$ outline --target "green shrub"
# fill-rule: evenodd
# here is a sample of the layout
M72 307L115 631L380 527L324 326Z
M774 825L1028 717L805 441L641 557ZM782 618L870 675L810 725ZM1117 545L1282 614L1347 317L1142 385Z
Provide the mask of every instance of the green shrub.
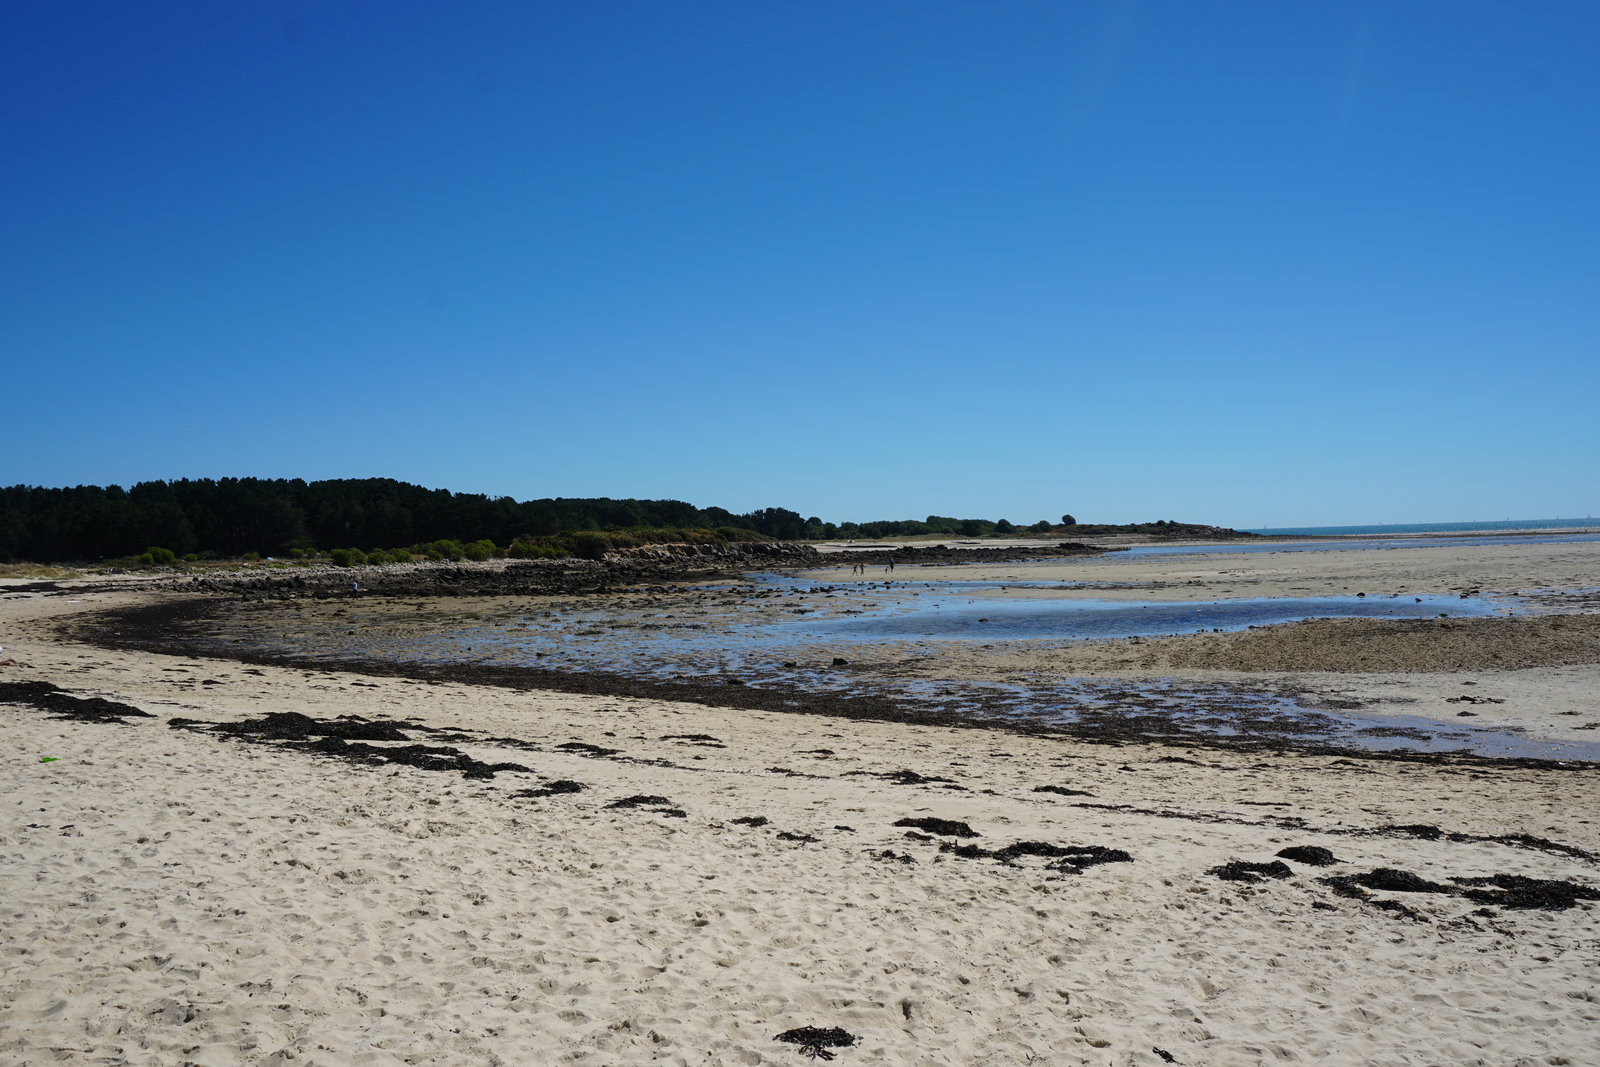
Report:
M200 556L196 553L190 552L183 557L184 561L188 563L194 563L199 561Z
M465 557L465 549L461 544L453 540L445 539L434 542L426 547L430 558L449 559L457 562Z
M342 567L361 566L367 564L367 555L359 549L335 549L328 553L335 565Z
M756 531L731 527L719 527L714 532L723 540L734 543L743 542L767 542L775 540L774 538L764 535Z
M571 553L580 558L595 560L602 559L611 547L609 539L602 533L595 531L582 531L571 536Z
M506 555L515 559L539 559L564 558L569 554L564 549L548 542L548 540L536 540L532 538L518 538L506 551Z
M489 559L499 551L497 547L491 540L483 539L469 544L464 547L463 552L467 559L475 561L483 561Z
M140 557L142 562L148 556L155 565L170 565L176 561L176 554L171 550L152 546Z

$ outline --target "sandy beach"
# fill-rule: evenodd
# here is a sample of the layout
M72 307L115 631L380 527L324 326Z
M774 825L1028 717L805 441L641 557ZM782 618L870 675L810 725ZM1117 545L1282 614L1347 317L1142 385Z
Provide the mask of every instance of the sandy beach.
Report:
M0 681L52 684L0 704L5 739L0 1059L15 1064L799 1064L806 1053L774 1038L797 1027L842 1028L856 1041L827 1048L843 1064L1595 1064L1600 1002L1592 981L1600 944L1600 808L1595 765L1369 758L1157 745L809 715L106 649L60 635L64 621L165 595L62 585L51 595L0 592L0 631L19 662ZM1480 588L1553 596L1594 586L1593 552L1532 552L1415 559L1403 575L1395 553L1363 552L1360 559L1228 559L1229 575L1203 575L1208 562L1074 562L1110 582L1362 583L1375 592ZM1594 662L1519 668L1288 672L1302 683L1421 698L1477 682L1483 713L1552 732L1596 719ZM1018 649L992 649L987 660L940 669L1046 670ZM115 722L75 702L96 696L131 709ZM1187 668L1214 677L1284 675L1212 666Z

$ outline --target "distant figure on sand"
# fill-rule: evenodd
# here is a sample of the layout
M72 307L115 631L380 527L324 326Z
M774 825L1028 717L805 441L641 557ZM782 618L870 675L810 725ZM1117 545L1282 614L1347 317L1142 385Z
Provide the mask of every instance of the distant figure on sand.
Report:
M0 658L0 666L16 666L17 664L14 658L9 657ZM0 656L3 656L4 651L3 647L0 647Z

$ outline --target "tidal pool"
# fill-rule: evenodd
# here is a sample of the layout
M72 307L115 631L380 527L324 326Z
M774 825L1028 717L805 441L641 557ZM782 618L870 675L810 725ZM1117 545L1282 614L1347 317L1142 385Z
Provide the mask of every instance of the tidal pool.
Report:
M1097 640L1239 630L1316 617L1411 618L1491 616L1508 611L1485 598L1403 597L1246 598L1206 602L1116 601L1044 596L1003 598L998 583L910 582L875 587L808 585L777 575L760 575L744 586L679 590L680 599L648 599L646 609L575 597L543 610L443 609L435 618L410 621L410 613L376 603L362 620L274 625L214 634L231 648L303 660L378 661L419 666L515 667L765 689L777 705L864 696L942 717L1133 740L1204 743L1209 740L1284 746L1600 761L1600 743L1545 741L1516 732L1418 716L1362 713L1360 708L1264 684L1242 685L1088 678L1042 680L1036 684L997 684L973 678L934 681L895 668L971 645ZM854 647L890 646L896 661L852 668ZM359 599L348 610L363 614Z
M1435 596L1403 597L1241 598L1203 602L1119 601L1071 598L1005 599L972 597L944 582L938 590L910 587L922 596L901 598L893 608L865 616L784 624L792 632L849 640L874 640L925 637L961 640L1094 639L1164 636L1200 632L1227 632L1305 619L1336 617L1387 618L1471 617L1504 614L1497 606L1483 599ZM985 582L984 590L997 587Z

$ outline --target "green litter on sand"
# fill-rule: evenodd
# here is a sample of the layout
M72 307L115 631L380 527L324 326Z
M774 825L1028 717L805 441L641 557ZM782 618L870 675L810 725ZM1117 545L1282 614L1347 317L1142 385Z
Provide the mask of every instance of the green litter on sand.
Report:
M54 762L60 759L56 757L40 756L40 763L45 763Z

